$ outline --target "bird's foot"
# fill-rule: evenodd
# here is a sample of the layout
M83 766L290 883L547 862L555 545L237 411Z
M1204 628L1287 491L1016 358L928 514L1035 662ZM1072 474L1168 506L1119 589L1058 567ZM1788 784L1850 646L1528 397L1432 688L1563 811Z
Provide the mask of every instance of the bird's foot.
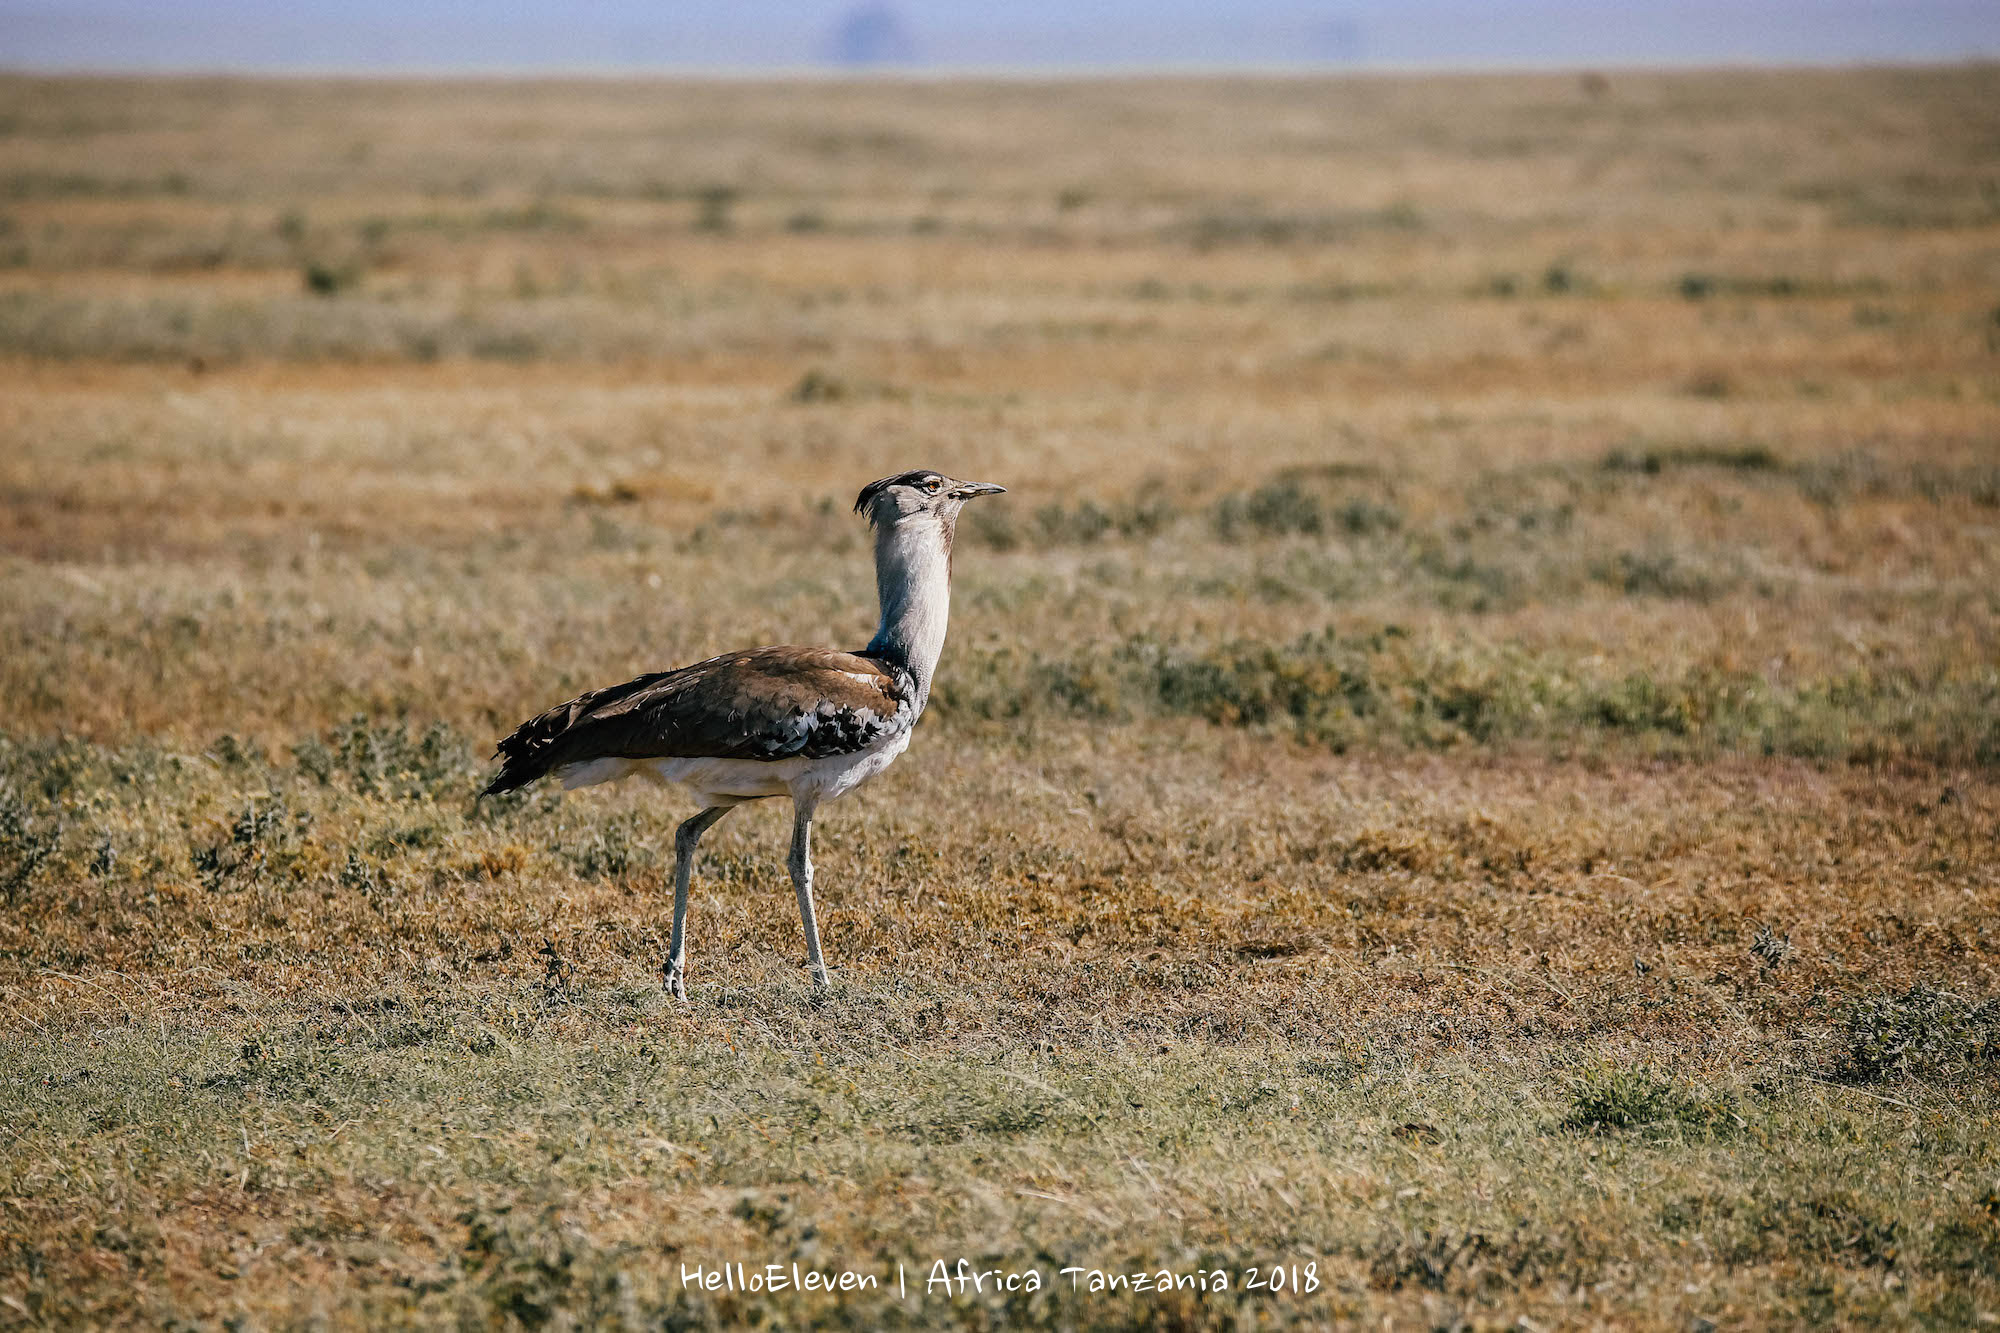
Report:
M822 964L812 966L811 971L814 991L816 995L825 996L831 989L831 979L829 970Z
M662 965L663 984L675 1000L685 1002L687 997L682 966L669 962Z

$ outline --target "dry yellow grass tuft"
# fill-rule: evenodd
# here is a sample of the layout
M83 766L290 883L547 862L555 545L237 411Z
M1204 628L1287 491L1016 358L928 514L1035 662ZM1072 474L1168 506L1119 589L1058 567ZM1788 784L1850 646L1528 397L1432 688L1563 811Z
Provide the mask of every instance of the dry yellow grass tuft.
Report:
M0 995L0 1325L1044 1326L1950 1324L2000 1317L1996 890L2000 890L2000 74L1979 65L1931 70L1538 77L947 83L289 82L0 79ZM782 811L751 809L709 835L695 895L690 1005L666 1004L657 983L675 807L641 791L472 801L493 735L588 685L760 641L860 643L874 614L867 549L846 504L861 481L919 464L1010 486L962 535L953 630L932 711L897 770L829 815L817 850L835 995L811 1001L781 870ZM1043 1276L1043 1290L802 1295L688 1290L684 1263L921 1273L956 1261ZM1233 1273L1229 1291L1075 1291L1062 1267ZM1244 1291L1249 1266L1312 1273L1312 1292Z

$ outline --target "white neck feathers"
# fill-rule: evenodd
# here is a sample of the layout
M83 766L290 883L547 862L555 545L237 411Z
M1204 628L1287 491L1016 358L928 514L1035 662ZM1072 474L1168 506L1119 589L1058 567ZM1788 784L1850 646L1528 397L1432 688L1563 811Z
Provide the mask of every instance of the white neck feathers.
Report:
M876 538L876 570L882 620L867 651L900 662L915 676L921 702L927 699L932 677L945 641L949 608L950 530L933 515L915 515L879 527Z

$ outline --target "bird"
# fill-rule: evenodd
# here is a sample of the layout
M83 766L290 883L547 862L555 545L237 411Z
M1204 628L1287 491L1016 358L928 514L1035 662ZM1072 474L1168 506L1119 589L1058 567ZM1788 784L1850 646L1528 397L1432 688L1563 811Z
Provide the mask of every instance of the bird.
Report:
M633 777L688 789L700 808L676 828L673 917L663 983L677 1000L686 1001L686 918L695 853L701 836L739 803L790 796L795 812L787 866L795 889L815 994L831 989L814 911L811 830L817 810L880 775L905 750L929 699L946 635L953 542L959 514L971 499L1006 492L999 484L959 481L934 470L916 469L870 482L853 505L872 530L880 619L874 638L856 653L820 647L772 646L725 654L583 694L531 718L496 744L501 767L482 795L502 794L551 776L571 790Z

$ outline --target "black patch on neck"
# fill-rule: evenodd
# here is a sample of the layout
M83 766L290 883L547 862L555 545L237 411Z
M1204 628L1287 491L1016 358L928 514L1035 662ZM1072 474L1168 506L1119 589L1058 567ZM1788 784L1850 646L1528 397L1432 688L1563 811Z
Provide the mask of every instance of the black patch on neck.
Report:
M887 645L872 642L857 655L879 662L887 669L894 683L897 694L904 699L914 699L919 692L919 682L904 653Z
M928 479L936 477L942 479L942 475L930 469L917 469L880 479L870 483L861 490L855 502L854 511L867 516L873 524L872 505L874 500L887 488L899 484L917 486Z

